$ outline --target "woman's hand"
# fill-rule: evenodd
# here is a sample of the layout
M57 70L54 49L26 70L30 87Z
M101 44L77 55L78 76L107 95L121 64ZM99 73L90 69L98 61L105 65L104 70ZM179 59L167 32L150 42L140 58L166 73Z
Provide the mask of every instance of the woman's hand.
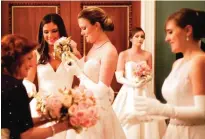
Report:
M64 65L66 69L67 70L74 75L79 76L84 73L82 71L81 69L76 61L72 59L69 60L64 63Z
M71 40L70 42L71 46L73 52L72 53L78 58L82 58L81 54L80 53L77 49L77 43L75 41Z
M129 112L131 113L126 113L122 115L119 119L121 123L123 126L128 125L138 124L144 122L149 122L153 120L148 116L142 115L140 113L136 112Z

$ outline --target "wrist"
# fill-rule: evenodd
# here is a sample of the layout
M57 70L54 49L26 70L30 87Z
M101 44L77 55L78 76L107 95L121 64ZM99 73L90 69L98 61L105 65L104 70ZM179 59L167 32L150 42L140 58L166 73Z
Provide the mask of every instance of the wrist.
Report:
M52 132L52 136L54 136L56 134L56 130L54 126L52 124L50 127Z

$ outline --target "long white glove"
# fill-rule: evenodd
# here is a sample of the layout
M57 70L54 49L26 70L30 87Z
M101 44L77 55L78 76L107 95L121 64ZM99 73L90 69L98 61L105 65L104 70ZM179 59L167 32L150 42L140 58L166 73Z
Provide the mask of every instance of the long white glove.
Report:
M124 79L123 72L124 71L116 71L115 73L117 82L119 83L128 85L128 86L137 88L142 86L146 84L146 80L142 80L138 83L134 82L135 81L130 81L125 78Z
M100 81L97 83L95 83L86 76L81 69L76 61L72 60L69 60L71 61L65 63L65 67L66 66L70 69L74 69L72 70L73 74L74 75L75 75L82 81L84 86L88 89L94 92L94 95L98 95L95 97L99 98L100 97L104 97L99 95L103 95L102 91L103 92L109 92L109 87L107 87L104 83Z
M74 74L72 75L77 75L81 73L83 71L79 71L79 73L76 72L78 72L77 67L80 68L84 67L83 66L83 60L78 59L73 53L69 53L70 58L66 61L65 60L64 65L65 69L69 71L69 73Z
M169 104L163 104L159 102L159 101L155 99L138 96L135 97L135 102L134 106L136 110L137 111L145 114L166 116L171 118L188 119L205 119L205 95L196 95L198 96L194 96L194 105L192 106L176 106Z
M24 79L23 82L24 87L25 86L27 93L30 99L32 97L36 94L36 88L35 84L28 80Z

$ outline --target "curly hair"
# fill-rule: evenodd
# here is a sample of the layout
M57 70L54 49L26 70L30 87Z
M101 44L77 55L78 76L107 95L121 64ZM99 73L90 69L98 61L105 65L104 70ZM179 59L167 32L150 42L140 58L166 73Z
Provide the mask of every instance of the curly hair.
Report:
M3 36L1 42L1 64L2 72L5 72L6 69L12 76L16 72L21 65L22 64L22 60L21 60L23 56L29 53L35 49L38 45L37 43L29 41L29 40L22 36L14 34L10 34Z

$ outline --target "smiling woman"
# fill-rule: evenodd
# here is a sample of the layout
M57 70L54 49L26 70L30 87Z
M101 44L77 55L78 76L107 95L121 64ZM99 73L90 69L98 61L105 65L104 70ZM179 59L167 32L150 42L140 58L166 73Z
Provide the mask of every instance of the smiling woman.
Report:
M172 52L175 53L181 52L185 56L175 61L172 67L172 70L169 75L164 82L162 89L162 93L164 97L167 101L167 104L163 104L158 101L154 99L141 97L135 97L135 108L138 112L142 112L146 115L150 115L165 116L171 119L163 139L180 139L184 138L195 139L203 139L205 135L205 77L205 53L201 50L200 45L201 38L205 38L205 11L200 11L192 9L184 8L175 12L169 16L165 24L166 36L165 40L170 44Z
M22 83L23 78L27 76L28 71L32 66L32 61L33 50L37 47L37 43L34 43L19 35L10 34L3 37L1 41L1 68L2 66L1 78L2 82L1 87L1 104L2 112L1 119L2 117L1 130L1 135L2 139L6 137L6 138L17 139L37 139L35 138L43 139L61 131L69 129L69 125L68 121L61 122L56 124L51 127L51 126L44 128L37 127L49 121L47 120L42 121L40 117L32 118L29 106L29 99L26 92L25 88ZM54 133L52 129L56 129Z
M74 62L69 66L74 68L73 72L80 80L80 86L92 91L95 98L96 102L99 107L98 112L100 117L98 123L93 127L88 129L77 135L75 139L124 139L126 138L119 122L111 106L112 100L113 102L114 92L110 86L113 78L115 69L117 64L117 58L118 56L117 51L113 44L110 41L105 31L113 31L114 25L111 19L105 12L105 11L98 7L92 6L84 9L78 14L78 23L81 30L81 34L85 36L87 42L92 43L92 47L89 51L87 55L83 57L82 61L84 62L82 69L79 67L77 62ZM68 134L67 139L71 138Z
M2 49L1 47L2 53L1 51L2 57L1 55L2 61L2 71L3 73L7 73L12 76L13 76L18 79L22 79L27 76L28 72L28 71L32 66L32 65L31 61L33 56L32 51L36 48L37 44L38 43L33 43L28 41L28 40L23 37L15 35L7 35L2 38L2 43L1 41Z
M65 88L69 89L72 87L74 75L70 71L70 69L66 70L64 66L64 62L59 58L55 57L54 52L54 43L61 37L68 37L65 27L64 22L60 15L53 13L51 13L44 16L39 26L38 41L40 45L36 52L34 53L35 61L34 60L35 66L29 71L29 75L26 78L33 82L35 77L36 81L35 84L38 89L38 92L43 96L47 96L58 91L61 87L61 89ZM30 104L31 105L32 117L34 117L38 116L36 110L36 103L35 99L33 99ZM78 50L77 49L77 45L72 39L71 41L71 45L73 52L76 56L80 58L81 56ZM66 132L62 132L52 137L52 139L57 139L61 138L61 139L65 138L65 136ZM48 123L48 124L44 126L47 127L54 124L55 123ZM70 134L75 134L74 131L70 131ZM25 86L29 89L28 85Z

